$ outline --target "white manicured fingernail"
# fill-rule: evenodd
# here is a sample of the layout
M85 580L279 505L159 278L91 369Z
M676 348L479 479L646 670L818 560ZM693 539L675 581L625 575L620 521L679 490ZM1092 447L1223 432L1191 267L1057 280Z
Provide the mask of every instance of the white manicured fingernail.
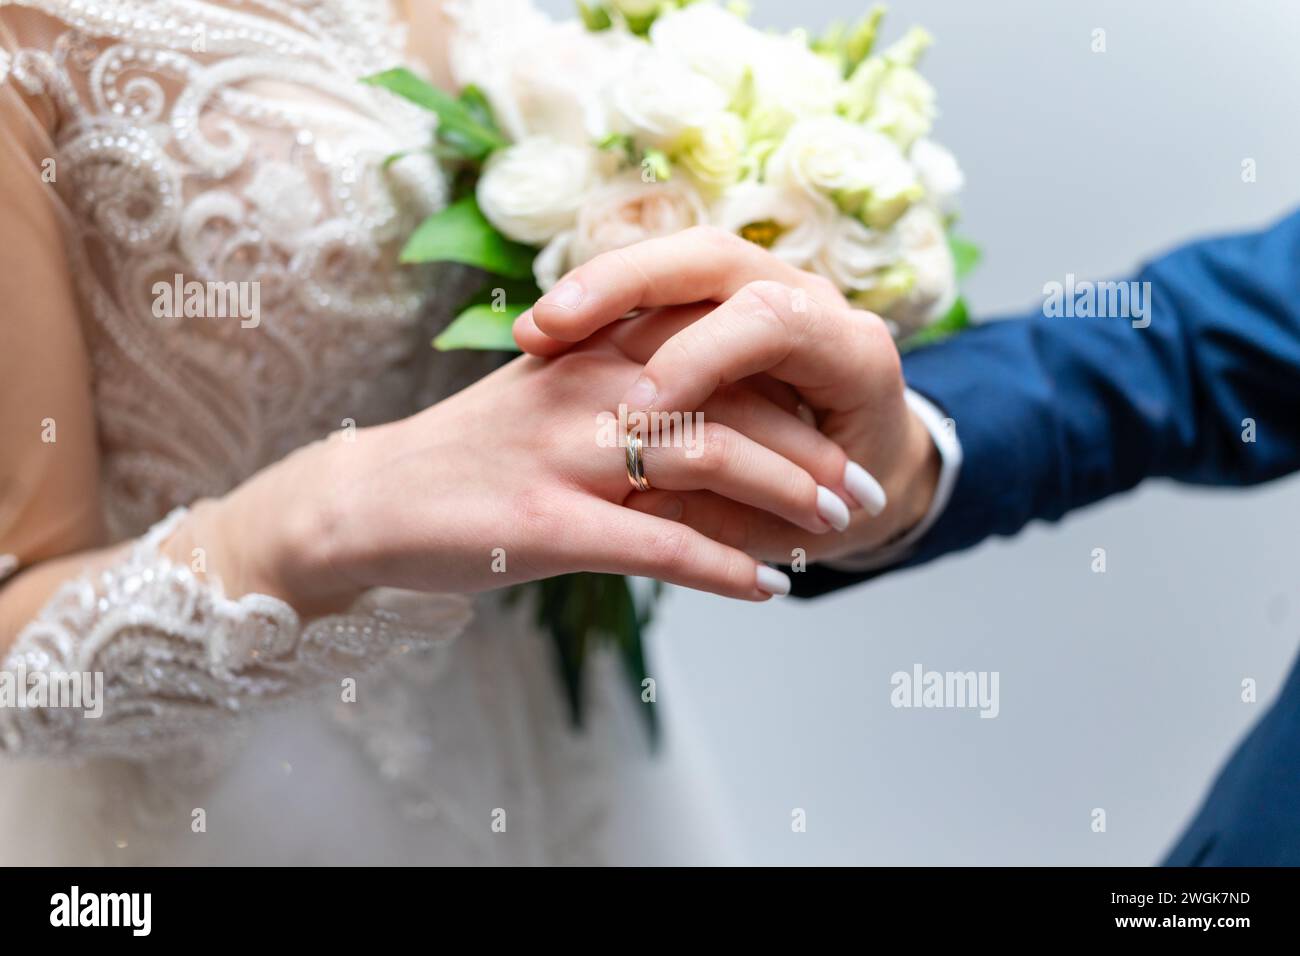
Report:
M845 487L852 497L872 516L878 516L886 507L886 496L883 488L877 480L861 466L851 461L845 466L844 483Z
M756 578L756 585L759 590L769 594L781 596L788 595L791 589L791 582L788 576L776 569L760 564L757 569Z
M828 488L818 485L817 490L817 513L824 521L837 531L844 531L850 525L850 514L847 506L841 498Z

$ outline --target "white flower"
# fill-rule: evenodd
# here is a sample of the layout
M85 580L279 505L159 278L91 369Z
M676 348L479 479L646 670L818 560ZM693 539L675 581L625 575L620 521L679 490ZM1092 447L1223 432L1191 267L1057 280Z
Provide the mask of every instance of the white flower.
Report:
M727 105L727 96L724 90L710 79L694 72L676 59L647 49L623 69L610 88L610 102L618 125L622 131L631 134L643 145L668 148L685 133L702 128Z
M769 249L774 255L797 268L807 268L828 240L831 224L838 214L801 194L782 190L770 185L743 181L728 191L715 202L710 212L710 221L718 227L748 238Z
M895 144L886 137L837 116L824 116L798 121L766 163L766 180L779 188L802 192L815 200L833 202L844 211L862 218L868 225L878 228L888 227L913 202L921 196L922 190L913 170Z
M850 294L871 289L878 283L881 271L896 263L900 256L898 237L890 232L870 229L858 220L848 216L837 215L827 231L825 242L811 263L812 270L831 280L843 292Z
M840 90L839 107L847 118L890 136L906 151L919 138L929 134L936 112L934 88L914 68L933 40L923 28L914 27L881 54L869 58L860 65Z
M486 165L477 186L478 203L488 221L511 240L532 245L541 245L573 225L579 208L595 181L597 156L593 148L557 142L549 137L538 136L526 139L493 154Z
M697 2L680 9L667 12L656 20L650 32L650 41L657 52L676 59L690 69L714 81L730 96L735 96L745 76L757 59L756 39L760 34L734 14L708 2Z
M890 307L887 314L906 331L914 330L942 317L949 311L958 296L955 266L942 220L934 210L922 204L912 208L895 226L903 262L911 271L913 279L911 287L901 299Z
M839 70L835 64L811 50L805 36L799 33L783 35L765 34L754 31L756 39L752 49L756 105L761 111L785 113L792 119L829 114L833 112L842 83Z
M679 140L671 157L683 166L707 189L715 191L734 184L740 177L745 159L747 140L743 121L732 112L720 112L707 119L701 128L687 132Z
M867 118L869 127L880 131L891 137L905 149L917 139L928 134L933 124L936 95L933 87L913 68L895 67L886 71L877 89L872 109Z
M632 171L607 183L585 198L574 228L557 235L540 253L533 265L539 286L544 290L550 289L563 274L599 254L621 248L646 239L669 235L705 222L706 210L697 192L686 180L677 178L664 182L642 182L639 172Z
M953 154L944 147L931 140L922 138L916 141L910 152L910 159L926 192L927 200L943 214L950 214L956 210L956 199L964 185L964 176Z
M487 96L496 120L509 139L517 141L533 135L544 135L561 142L579 144L599 139L609 132L608 114L602 92L624 68L628 51L645 46L638 40L618 31L587 32L579 22L554 23L528 3L503 0L477 0L452 8L458 24L451 41L450 60L454 77L459 86L476 85Z

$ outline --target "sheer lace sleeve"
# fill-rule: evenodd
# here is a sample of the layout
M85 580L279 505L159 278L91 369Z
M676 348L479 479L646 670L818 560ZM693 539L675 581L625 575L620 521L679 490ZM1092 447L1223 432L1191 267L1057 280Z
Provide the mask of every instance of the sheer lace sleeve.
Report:
M218 583L206 581L161 555L159 548L185 513L181 508L149 531L118 564L66 583L19 636L0 670L0 752L36 755L115 755L139 758L161 754L218 731L239 718L332 684L342 692L346 681L380 661L456 636L470 618L468 600L453 595L423 595L385 590L371 592L346 613L303 624L290 606L278 599L257 593L229 600Z

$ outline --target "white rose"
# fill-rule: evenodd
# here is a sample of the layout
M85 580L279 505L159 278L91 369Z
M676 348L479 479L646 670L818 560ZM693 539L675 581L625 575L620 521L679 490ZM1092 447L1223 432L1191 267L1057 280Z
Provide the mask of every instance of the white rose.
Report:
M955 212L957 196L964 187L964 176L953 154L944 147L931 140L922 138L916 141L910 152L910 159L926 192L928 202L935 206L943 215Z
M478 203L485 216L493 226L510 239L532 245L541 245L573 225L580 207L594 183L598 156L592 148L557 142L547 137L531 137L492 154L477 185Z
M957 284L955 266L942 220L931 207L918 205L909 210L895 226L903 263L911 270L912 285L905 295L889 309L889 316L905 331L912 331L944 316L951 308L957 297Z
M798 121L788 132L766 164L766 180L780 188L803 192L815 200L832 202L847 213L860 217L870 226L880 228L889 226L923 191L912 168L896 145L886 137L837 116L823 116Z
M788 192L766 184L743 182L730 189L715 202L710 212L710 220L714 225L747 238L766 248L779 258L797 268L807 268L828 240L831 224L838 214L798 193Z
M757 108L768 113L783 113L793 120L805 117L829 114L833 112L842 83L840 71L836 65L810 48L806 38L799 33L782 35L754 32L755 36L751 51Z
M720 112L707 119L701 128L688 132L680 138L672 155L673 160L680 163L711 193L732 185L740 178L745 159L747 140L743 121L733 113Z
M599 254L621 248L646 239L669 235L705 222L705 206L695 189L685 180L675 179L665 182L642 182L638 171L624 174L602 186L585 199L574 227L556 236L540 253L534 263L535 276L542 290L550 289L561 275Z
M617 31L588 32L577 22L555 23L527 3L514 3L503 0L477 0L452 9L458 23L450 44L452 74L459 86L475 85L486 94L498 125L513 142L535 135L545 135L559 141L578 144L600 139L609 132L608 112L601 91L620 73L629 51L644 46L639 40Z
M734 14L708 2L697 2L683 8L665 13L656 20L650 32L650 41L657 52L676 59L690 69L712 80L730 96L737 92L746 74L757 59L756 39L760 34Z
M811 263L812 270L831 280L845 295L873 289L879 282L880 273L898 261L900 254L898 238L889 232L870 229L857 219L837 214L827 231L826 240Z
M646 49L614 79L609 94L616 124L643 144L658 147L669 147L688 131L700 129L726 107L728 98L724 90L710 79L694 72L676 59Z

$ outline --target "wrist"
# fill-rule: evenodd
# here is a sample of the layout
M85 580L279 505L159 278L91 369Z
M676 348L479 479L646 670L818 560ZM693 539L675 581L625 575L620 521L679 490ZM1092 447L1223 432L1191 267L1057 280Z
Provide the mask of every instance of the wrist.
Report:
M219 499L206 499L192 505L188 517L163 546L165 555L190 567L198 576L218 579L226 596L235 599L248 594L263 594L285 601L305 619L344 611L366 590L339 572L331 534L329 491L319 478L333 474L328 460L330 442L318 442L296 452Z
M889 517L883 543L903 537L920 524L930 511L939 483L943 460L927 426L909 406L898 466L887 477L884 485L890 506L887 510Z

